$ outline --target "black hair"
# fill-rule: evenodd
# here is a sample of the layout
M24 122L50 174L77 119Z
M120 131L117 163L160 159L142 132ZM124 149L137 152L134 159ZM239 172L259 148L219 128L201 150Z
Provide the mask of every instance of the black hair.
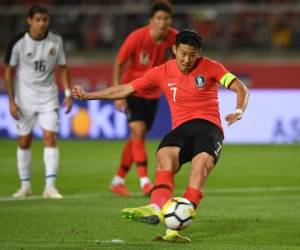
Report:
M190 29L184 29L184 30L178 33L176 37L176 46L179 46L179 44L186 44L194 47L198 49L201 49L202 47L202 39L200 35L194 30Z
M152 17L154 16L156 12L161 11L163 11L169 13L172 17L172 8L170 2L167 0L156 0L158 1L154 1L152 4L150 12L150 17Z
M38 5L35 5L31 7L28 12L28 17L32 18L34 15L38 13L49 14L48 9L46 7Z

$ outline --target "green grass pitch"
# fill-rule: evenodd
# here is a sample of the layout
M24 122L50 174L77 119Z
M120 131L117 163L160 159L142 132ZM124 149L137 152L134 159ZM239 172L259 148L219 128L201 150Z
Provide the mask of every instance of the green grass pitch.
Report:
M147 204L148 199L140 195L138 178L134 166L130 172L127 181L129 188L135 195L129 198L119 198L108 191L108 186L117 166L123 142L119 141L99 141L73 140L59 141L60 153L60 168L57 186L64 196L64 200L46 200L41 198L44 182L44 168L42 160L42 145L40 141L33 141L32 154L31 175L34 197L26 200L12 200L11 195L19 186L16 165L16 141L0 139L0 249L150 249L197 249L201 250L226 249L230 250L243 249L272 249L281 250L300 249L300 145L224 145L220 161L207 182L205 197L197 211L197 215L192 225L181 233L193 239L191 244L153 242L154 237L164 234L164 225L152 226L127 221L120 217L119 213L122 208ZM182 170L176 177L175 195L181 195L187 183L190 165L185 165ZM147 144L150 166L149 172L152 179L154 175L155 152L158 141L151 141Z

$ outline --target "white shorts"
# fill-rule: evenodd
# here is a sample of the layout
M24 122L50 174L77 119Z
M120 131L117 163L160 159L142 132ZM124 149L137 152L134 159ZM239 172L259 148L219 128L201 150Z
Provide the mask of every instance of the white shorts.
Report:
M55 132L57 133L59 129L59 119L58 110L51 110L53 111L41 112L42 113L36 112L30 112L22 111L22 115L21 113L20 118L16 123L17 129L19 135L27 135L31 133L33 129L37 122L42 129L49 131Z

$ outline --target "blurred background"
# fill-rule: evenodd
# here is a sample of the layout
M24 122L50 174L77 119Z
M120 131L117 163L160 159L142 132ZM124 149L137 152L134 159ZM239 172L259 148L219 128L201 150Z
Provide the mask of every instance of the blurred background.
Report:
M200 33L204 41L204 55L220 61L231 71L243 80L250 89L251 97L248 109L243 120L232 128L225 127L226 141L230 143L298 143L300 139L300 113L299 108L300 84L299 80L300 64L300 1L292 0L257 0L253 1L241 0L228 1L192 0L172 0L174 13L173 26L178 29L193 28ZM25 20L29 7L36 3L46 5L49 9L51 16L51 28L63 35L73 84L80 84L91 90L100 89L110 85L113 61L119 47L129 33L137 28L147 24L149 19L150 0L102 0L98 1L78 0L56 0L40 1L26 0L14 1L2 0L0 4L0 54L3 59L8 42L15 33L25 28ZM121 139L127 136L125 116L115 111L111 102L91 102L87 103L76 103L72 113L66 117L62 111L60 136L63 138L76 137L82 138ZM7 98L4 92L2 59L0 69L0 137L16 138L14 122L9 115ZM163 98L160 110L153 129L149 134L149 138L160 138L170 127L170 122L165 113L169 111ZM220 105L222 116L234 109L235 105L234 95L225 90L220 90ZM41 132L37 129L34 134L39 137Z
M178 29L189 27L193 28L200 32L205 41L205 48L208 52L215 53L229 57L243 56L235 53L248 51L246 59L257 59L258 53L270 56L291 56L296 59L295 51L299 52L300 38L300 2L296 0L258 0L254 1L240 0L223 1L195 0L173 0L174 12L174 26ZM29 7L35 3L43 4L49 7L52 19L52 28L62 34L65 40L67 50L72 53L92 52L93 55L95 51L106 52L100 60L111 60L111 55L120 45L126 35L135 29L144 25L148 22L151 0L102 0L98 1L86 0L48 0L43 1L23 0L2 0L0 7L0 48L4 50L9 40L16 32L24 27L24 21Z

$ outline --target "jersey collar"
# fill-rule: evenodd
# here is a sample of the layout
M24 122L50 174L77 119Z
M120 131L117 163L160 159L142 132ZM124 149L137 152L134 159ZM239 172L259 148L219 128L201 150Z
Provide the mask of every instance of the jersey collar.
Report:
M30 38L35 41L42 41L43 40L48 36L49 30L46 31L44 36L42 38L38 39L33 38L30 33L28 29L27 32Z

